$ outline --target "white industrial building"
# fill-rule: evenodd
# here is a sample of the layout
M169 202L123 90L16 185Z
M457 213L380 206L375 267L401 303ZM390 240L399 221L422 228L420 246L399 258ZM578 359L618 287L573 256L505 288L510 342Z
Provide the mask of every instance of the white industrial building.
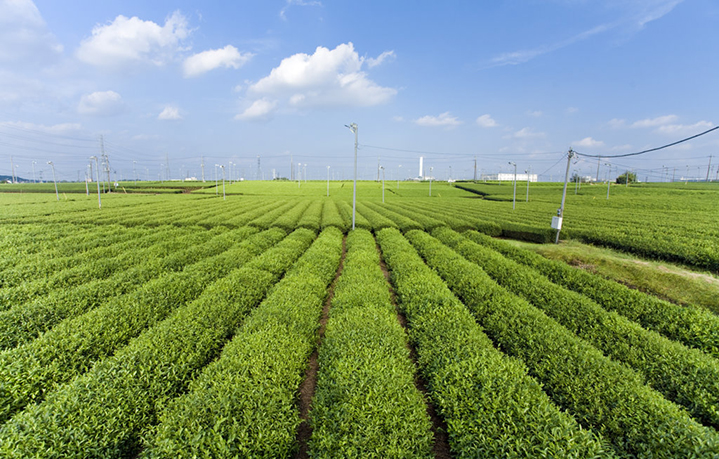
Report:
M488 174L482 175L481 180L498 181L507 181L512 182L515 178L515 173L500 173L498 174ZM525 182L529 179L530 182L538 182L538 175L536 174L516 173L516 180L519 182Z

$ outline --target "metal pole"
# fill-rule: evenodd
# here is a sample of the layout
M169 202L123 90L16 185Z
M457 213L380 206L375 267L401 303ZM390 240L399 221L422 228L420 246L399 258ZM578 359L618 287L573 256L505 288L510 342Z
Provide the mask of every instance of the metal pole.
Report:
M355 123L351 123L349 126L345 125L355 134L354 153L354 171L353 194L352 222L352 230L356 229L355 228L356 218L356 206L357 172L357 159L358 137L358 125Z
M397 184L397 188L399 191L399 186L401 171L401 165L399 165L398 168Z
M384 166L381 166L380 168L382 172L382 201L384 204L385 200L385 170Z
M567 186L569 177L569 173L571 162L571 160L574 155L572 148L568 152L568 157L563 192L561 205L559 211L559 217L563 219L563 214L565 205ZM556 235L555 244L559 242L560 229L558 229Z
M133 161L133 169L134 181L134 185L136 185L137 178L136 165L136 161Z
M430 167L429 188L429 194L430 198L432 196L431 193L432 180L433 172L433 167Z
M531 168L530 166L525 172L527 175L527 183L526 198L526 202L528 202L529 193L530 175L529 176Z
M222 173L223 191L223 200L227 199L226 198L225 189L225 166L223 165L221 165Z
M509 164L514 166L514 170L513 189L513 210L515 209L516 203L516 187L517 171L516 173L517 167L515 162L509 162Z
M96 163L96 168L98 177L97 182L98 201L98 205L100 209L101 208L101 204L100 183L100 172L99 167L98 160L97 156L92 156L88 159L92 160L94 159ZM92 180L92 175L90 176L91 180ZM92 167L91 169L91 175L92 173Z
M327 166L327 195L329 198L329 189L330 171L330 166Z
M51 166L53 173L53 177L57 200L59 201L59 195L57 187L56 177L55 173L54 164L52 161L48 161L47 164L51 165Z
M709 158L709 164L707 170L706 178L705 181L708 182L709 182L709 174L710 176L711 165L712 155L710 155Z
M218 177L217 170L218 164L215 164L215 171L216 189L216 196L219 196L218 187Z
M89 196L89 188L87 176L87 171L86 169L84 173L85 177L86 192L86 196Z
M32 165L33 179L33 183L37 183L36 179L35 170L34 165L35 167L36 161L32 161Z
M607 164L609 167L609 169L607 177L607 196L606 198L608 201L609 197L610 188L611 180L610 182L611 172L611 165Z
M298 179L298 188L300 188L301 184L301 163L298 163L298 166L296 175Z

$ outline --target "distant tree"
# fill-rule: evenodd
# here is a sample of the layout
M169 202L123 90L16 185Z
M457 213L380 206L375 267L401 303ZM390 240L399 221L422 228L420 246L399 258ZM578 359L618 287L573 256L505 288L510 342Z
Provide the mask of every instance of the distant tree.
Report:
M635 183L637 178L636 174L628 171L623 174L618 176L616 179L616 183L619 184L626 184L627 182L627 178L628 176L629 183Z

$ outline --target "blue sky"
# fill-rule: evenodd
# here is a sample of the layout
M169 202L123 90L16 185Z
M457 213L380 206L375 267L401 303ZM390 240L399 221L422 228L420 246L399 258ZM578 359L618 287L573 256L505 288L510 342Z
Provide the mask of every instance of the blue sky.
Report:
M280 0L259 2L135 1L99 1L0 0L0 175L10 175L11 155L18 175L32 179L32 167L50 177L48 161L53 161L62 180L74 180L85 171L89 156L100 153L100 134L117 178L132 179L134 167L140 178L158 179L169 158L170 178L201 175L201 156L209 179L216 164L233 165L233 175L256 179L258 154L265 177L289 174L290 162L305 164L309 178L325 178L328 165L336 178L351 177L353 136L343 125L358 123L360 177L376 178L378 156L389 178L417 176L419 155L439 178L472 178L475 156L480 172L508 172L510 161L556 181L564 172L562 157L570 146L583 154L616 155L658 146L713 128L719 123L719 3L713 0L510 0L498 2L417 2ZM640 180L705 176L710 154L719 165L719 130L705 136L658 153L602 161L602 172L636 168ZM596 175L597 160L584 159L571 166L583 175Z

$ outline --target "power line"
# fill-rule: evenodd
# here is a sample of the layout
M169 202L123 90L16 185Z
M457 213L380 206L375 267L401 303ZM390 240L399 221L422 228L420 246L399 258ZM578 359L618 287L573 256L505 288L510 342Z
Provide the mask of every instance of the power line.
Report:
M700 133L669 144L654 148L632 153L617 155L592 155L581 153L574 151L579 155L587 157L598 158L615 158L624 157L635 156L647 153L664 149L702 136L718 129L719 129L719 125L715 127Z

